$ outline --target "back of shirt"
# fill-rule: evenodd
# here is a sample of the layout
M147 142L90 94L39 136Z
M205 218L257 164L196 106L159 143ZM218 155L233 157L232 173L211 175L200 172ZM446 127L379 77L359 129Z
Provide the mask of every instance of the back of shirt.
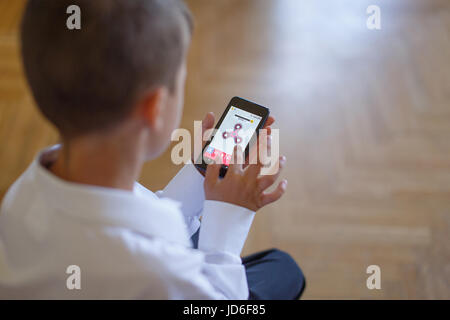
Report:
M35 185L31 170L28 170L10 189L3 200L0 216L0 299L36 299L42 298L46 299L103 298L107 299L143 297L147 298L164 299L169 298L168 288L164 284L161 278L165 271L160 258L161 242L128 229L116 226L102 226L74 218L48 203L39 187Z
M239 256L255 212L226 203L213 201L202 201L192 202L194 191L202 189L202 182L194 168L185 167L158 196L136 183L135 191L129 191L76 184L61 180L50 172L38 157L8 191L3 200L0 212L0 299L236 299L248 299L248 289L245 272ZM198 210L203 217L198 250L192 248L189 237L187 221L194 220ZM198 185L187 185L194 182Z

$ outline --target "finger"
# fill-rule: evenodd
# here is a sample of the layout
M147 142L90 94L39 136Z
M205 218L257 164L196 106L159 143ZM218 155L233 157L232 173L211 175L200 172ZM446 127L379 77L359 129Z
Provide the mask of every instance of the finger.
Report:
M257 162L257 155L258 151L257 142L249 147L249 152L245 159L245 162L243 168L245 168L250 164L256 164Z
M270 128L267 132L267 136L266 134L262 134L258 136L256 143L252 144L250 148L249 153L246 158L244 169L248 164L256 164L260 162L259 155L259 150L262 148L267 148L268 145L270 145L270 140L269 142L270 136ZM261 136L262 135L263 135L267 137L266 141L264 143Z
M260 207L262 207L274 202L280 199L285 192L287 187L287 180L285 179L279 183L277 187L273 192L269 193L265 193L261 194L260 199Z
M250 164L257 164L258 162L258 151L259 141L260 137L258 136L256 143L250 146L249 152L247 156L246 157L245 162L243 167L245 168ZM271 127L268 127L264 129L267 131L266 135L269 136L271 135Z
M248 165L246 169L245 170L245 175L250 178L253 179L255 179L259 174L261 170L262 164L260 163L256 163L258 164L254 164Z
M272 136L268 135L264 138L262 136L258 143L258 148L257 161L263 164L263 165L267 165L271 159L270 155L271 153L272 140Z
M238 172L242 171L243 163L243 154L242 149L240 146L236 145L234 148L232 156L232 162L230 163L229 170L231 170L234 172Z
M262 192L268 188L273 185L278 178L281 172L281 171L285 165L286 161L286 157L283 156L279 158L278 163L279 161L278 166L279 168L277 173L272 175L265 175L260 178L259 177L258 188L258 192Z
M198 147L196 141L194 141L194 148L191 161L194 163L199 159L200 155L206 144L209 139L210 134L211 135L214 124L215 118L213 112L208 112L210 113L207 113L202 121L202 126L200 134L201 138L200 144L201 148ZM194 133L195 137L198 133L197 128Z
M220 170L221 166L220 164L211 164L207 166L207 167L205 175L205 185L208 186L212 186L216 184L219 177Z
M265 148L270 148L266 146L271 144L270 143L270 138L268 135L266 143L261 146L258 144L253 146L250 150L248 158L244 167L247 171L247 166L249 170L248 174L249 176L258 175L263 165L263 163L260 158L258 152L260 149L260 147Z
M214 127L215 117L213 112L208 112L205 116L202 122L202 137L205 141L203 143L203 147L206 143L206 140L204 136L206 131L207 131L213 128Z
M264 128L271 126L275 121L275 118L273 116L269 116L265 123L263 127Z
M208 112L205 116L203 120L202 121L202 128L203 132L207 130L208 129L212 128L214 126L215 118L214 113L212 112Z
M259 141L259 133L257 139L257 140L255 145L252 146L249 153L245 159L244 166L243 165L244 169L247 165L257 163L257 157ZM270 126L275 122L275 118L273 116L269 116L261 130L266 130L266 135L269 136L271 135L271 128Z

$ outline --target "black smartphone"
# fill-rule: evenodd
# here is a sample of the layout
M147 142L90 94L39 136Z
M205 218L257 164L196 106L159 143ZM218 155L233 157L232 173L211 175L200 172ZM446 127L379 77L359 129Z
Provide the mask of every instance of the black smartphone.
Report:
M259 130L263 127L269 116L269 109L265 107L239 97L233 97L230 101L224 112L218 122L215 128L215 133L206 144L202 151L200 158L195 165L200 171L205 172L208 164L215 163L215 158L220 157L222 165L220 172L220 177L224 177L231 161L232 154L235 146L238 145L245 151L245 157L249 154L250 141L256 141L256 139L252 140L252 137L259 134Z

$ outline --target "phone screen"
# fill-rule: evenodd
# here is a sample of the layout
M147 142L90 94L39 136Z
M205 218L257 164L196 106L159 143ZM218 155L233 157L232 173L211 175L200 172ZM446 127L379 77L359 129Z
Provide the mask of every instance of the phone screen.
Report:
M206 164L212 164L217 157L221 158L223 164L227 166L230 164L234 147L238 144L244 151L262 120L262 117L258 115L231 105L221 124L217 130L211 142L205 149L203 152L203 158Z

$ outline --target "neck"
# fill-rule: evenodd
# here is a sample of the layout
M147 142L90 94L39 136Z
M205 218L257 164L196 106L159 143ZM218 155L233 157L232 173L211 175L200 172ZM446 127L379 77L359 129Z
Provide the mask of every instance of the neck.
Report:
M89 135L88 137L84 137L68 140L64 140L56 161L51 165L50 170L57 176L67 181L84 184L128 190L132 190L134 183L138 178L145 159L143 135L129 134Z

